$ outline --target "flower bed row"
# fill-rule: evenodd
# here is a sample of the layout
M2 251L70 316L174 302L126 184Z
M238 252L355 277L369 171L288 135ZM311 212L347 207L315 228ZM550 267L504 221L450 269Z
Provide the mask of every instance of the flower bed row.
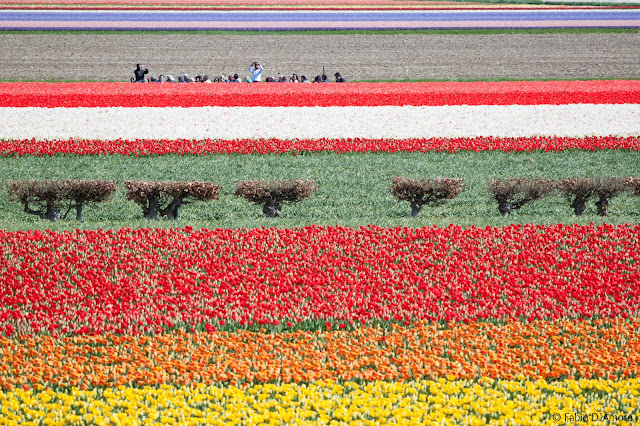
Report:
M389 106L273 107L139 107L51 108L29 107L0 107L3 123L0 129L0 139L120 139L247 139L252 138L307 139L340 138L400 139L434 137L473 137L482 136L515 137L550 136L569 137L602 136L638 136L637 118L640 114L640 104L621 104L513 105Z
M549 382L529 380L523 377L519 380L420 380L404 383L373 382L369 383L322 381L305 385L273 384L238 387L201 386L190 388L166 385L160 387L101 389L86 391L78 389L67 392L41 388L27 391L21 389L0 394L3 409L0 420L8 420L21 424L178 424L234 425L283 424L379 424L440 424L449 423L479 426L485 424L521 424L554 425L562 423L634 425L638 423L640 382L637 378L618 381L602 380L566 380Z
M615 104L640 103L640 80L597 80L593 81L530 81L474 82L306 84L145 84L85 82L81 83L0 83L0 107L195 107L212 106L235 107L261 106L265 107L356 106L432 106L455 105L552 105L575 104Z
M38 8L51 9L147 9L153 10L160 9L180 10L185 9L214 9L231 10L254 9L284 10L289 9L391 9L395 10L404 9L489 9L497 8L504 9L555 9L584 8L570 5L501 4L465 3L454 1L431 1L427 3L417 0L270 0L181 0L178 6L166 0L6 0L3 8L10 9L19 8L40 9Z
M623 379L640 375L640 318L629 319L604 319L585 321L563 320L523 322L415 323L408 327L402 326L341 328L339 323L325 330L287 330L287 325L279 332L235 330L229 331L190 332L178 331L162 335L139 336L102 334L55 338L42 335L16 339L0 338L0 353L3 361L0 370L0 389L41 386L57 388L79 387L84 388L128 386L187 385L226 383L309 382L317 380L370 380L403 381L426 378L435 380L441 377L464 379L487 377L513 380L522 375L532 379L585 378Z
M518 318L637 317L640 307L640 226L515 225L502 228L450 227L444 228L352 228L311 226L300 229L139 230L55 232L0 232L0 274L4 280L0 292L0 330L9 335L40 333L161 333L168 329L233 323L240 327L307 320L370 324L376 320L469 320L491 318Z
M489 4L472 3L463 8L459 2L445 1L431 1L427 3L414 0L277 0L266 1L262 0L180 0L179 5L166 0L29 0L5 0L6 4L2 7L10 9L14 8L79 9L120 9L148 9L152 10L163 9L177 10L186 9L220 9L224 10L261 9L296 9L394 9L425 9L440 8L463 9L482 9L493 8L497 6ZM500 5L500 8L542 8L546 9L571 8L571 6L554 6L510 5Z
M579 138L550 136L540 137L502 138L498 137L446 138L386 139L367 139L363 138L345 139L238 139L231 140L211 139L162 139L158 140L142 139L129 140L125 139L108 140L86 139L39 140L33 139L11 140L0 140L0 156L19 156L28 155L39 156L63 154L92 155L118 154L132 156L179 154L199 155L216 154L249 154L327 152L345 153L352 152L425 152L434 151L443 152L474 151L530 152L534 151L559 152L572 149L596 151L622 149L636 151L640 150L640 136L623 137L613 136L585 137Z

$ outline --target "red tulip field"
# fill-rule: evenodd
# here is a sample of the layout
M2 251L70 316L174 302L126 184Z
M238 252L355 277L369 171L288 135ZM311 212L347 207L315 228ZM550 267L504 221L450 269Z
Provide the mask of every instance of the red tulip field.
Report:
M152 85L133 85L126 83L0 83L0 107L124 107L134 105L141 107L201 107L210 106L233 107L270 107L407 106L486 105L518 105L613 104L637 103L640 99L640 89L636 80L600 80L596 81L553 81L455 82L395 83L363 83L344 85L332 85L320 88L316 85L261 85L257 87L245 84L235 85L175 85L170 84Z
M583 137L527 137L511 138L489 137L399 139L304 139L300 140L262 139L244 139L230 140L208 139L204 140L184 139L153 140L149 139L124 140L89 140L85 139L43 140L0 140L0 155L5 156L73 154L85 155L92 154L119 154L129 156L160 155L165 154L253 154L315 152L334 152L338 153L359 152L423 152L494 151L514 152L551 151L559 152L574 149L594 151L599 150L623 150L636 151L640 150L640 137L634 136L623 137L615 136Z
M258 325L291 327L305 321L323 329L325 323L347 326L393 321L409 325L415 321L427 321L536 320L554 320L566 318L630 318L640 309L639 226L569 226L559 225L492 228L376 228L307 227L302 229L208 230L184 229L6 233L0 239L4 259L0 269L5 278L0 316L5 335L125 333L129 334L160 333L177 328L210 330L230 324L234 328Z

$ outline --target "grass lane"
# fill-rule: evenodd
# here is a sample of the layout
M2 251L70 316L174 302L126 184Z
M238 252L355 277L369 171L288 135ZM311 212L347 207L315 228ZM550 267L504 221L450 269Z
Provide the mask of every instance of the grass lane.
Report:
M424 153L376 153L354 154L317 153L291 154L128 157L124 156L69 156L0 158L0 213L0 229L14 230L43 229L63 230L132 227L174 227L189 226L210 228L299 227L313 224L357 227L365 225L422 227L431 225L446 226L450 224L485 226L502 226L514 223L550 224L555 223L637 223L640 216L640 198L625 194L613 199L609 217L597 217L594 201L590 201L584 216L576 217L565 199L559 194L533 203L505 218L498 215L497 204L486 194L486 180L491 177L531 176L557 178L585 176L637 176L638 152L619 151L582 151L515 153L494 152ZM53 223L22 212L21 204L9 202L4 186L7 180L41 179L106 179L120 181L119 190L110 203L86 206L84 223L69 219ZM173 222L163 219L153 222L142 219L140 208L134 203L125 199L123 180L195 180L212 181L222 185L220 200L207 203L198 203L181 207L179 221ZM260 207L234 196L235 182L246 180L294 179L302 177L315 180L320 189L309 198L296 205L284 205L281 217L273 219L265 218ZM437 208L425 206L417 219L410 218L410 208L407 202L398 203L389 192L391 178L398 175L421 178L440 177L464 177L467 185L459 197Z

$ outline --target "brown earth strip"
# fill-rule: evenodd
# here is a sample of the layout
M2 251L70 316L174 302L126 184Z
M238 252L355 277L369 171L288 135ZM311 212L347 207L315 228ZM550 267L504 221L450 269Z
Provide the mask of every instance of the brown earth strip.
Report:
M330 77L338 70L349 81L387 79L561 79L640 78L640 33L552 34L448 35L224 35L147 33L135 34L52 34L0 34L0 80L47 81L51 80L128 81L137 62L146 63L153 74L208 74L212 76L237 72L243 79L248 75L247 68L252 61L259 60L265 65L267 76L303 74L311 79L325 68Z

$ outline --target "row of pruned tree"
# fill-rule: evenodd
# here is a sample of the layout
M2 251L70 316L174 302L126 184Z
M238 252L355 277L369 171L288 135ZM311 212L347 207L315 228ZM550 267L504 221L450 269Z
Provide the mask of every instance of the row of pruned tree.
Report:
M77 220L82 220L82 211L86 204L104 202L112 198L117 190L117 182L102 180L29 180L7 182L9 200L22 203L24 212L54 221L67 216L74 207ZM177 219L180 206L199 201L218 200L221 186L211 182L188 181L184 182L126 181L124 185L126 190L126 198L140 205L145 218L155 220L161 215L173 220ZM317 189L317 185L312 181L301 179L266 182L260 181L246 181L238 183L234 194L254 203L263 205L263 212L270 217L279 216L284 202L298 202L308 197Z
M487 182L487 190L490 195L498 204L498 210L504 216L509 215L511 211L519 209L525 205L556 192L561 192L569 202L576 215L580 215L584 213L588 201L595 200L598 214L602 216L608 215L610 200L625 191L629 191L640 197L640 177L605 177L583 178L568 178L559 180L534 178L517 178L492 179ZM437 205L454 198L461 193L465 183L462 178L416 179L401 177L395 177L392 181L391 191L398 201L410 201L412 217L416 217L424 205Z
M556 192L561 192L569 201L576 214L580 215L585 211L587 202L594 199L599 215L607 216L610 200L622 192L629 191L640 197L640 177L596 177L592 178L569 178L560 180L533 178L490 179L487 184L488 193L498 202L498 210L504 216L532 202ZM86 204L108 201L117 191L117 182L102 180L29 180L7 182L7 190L11 201L21 202L24 212L54 221L67 216L71 210L75 208L76 220L82 220L83 209ZM212 182L188 181L184 182L127 181L123 183L126 190L126 198L140 205L145 218L153 220L163 216L171 220L177 219L180 206L199 201L217 200L222 187ZM295 180L261 181L246 181L238 183L234 195L263 206L263 213L270 218L280 216L283 203L295 203L307 198L319 188L312 180L299 179ZM411 215L416 218L424 205L435 206L457 197L464 188L464 178L452 178L417 179L402 177L394 177L391 184L391 193L400 201L409 201L411 208Z
M598 215L607 217L611 199L629 190L636 196L640 196L640 177L594 177L592 178L567 178L558 180L529 178L513 178L501 180L495 179L489 181L488 189L493 198L498 202L498 209L503 216L507 216L512 210L516 210L527 204L557 192L561 193L569 202L576 215L582 215L586 209L586 204L594 199Z
M66 218L70 211L75 208L77 220L82 220L83 214L83 209L86 204L106 201L118 190L115 182L100 180L81 181L75 180L30 180L28 181L11 181L7 183L7 189L10 201L21 202L24 212L38 216L44 219L55 221L61 218ZM60 213L67 207L64 214Z

